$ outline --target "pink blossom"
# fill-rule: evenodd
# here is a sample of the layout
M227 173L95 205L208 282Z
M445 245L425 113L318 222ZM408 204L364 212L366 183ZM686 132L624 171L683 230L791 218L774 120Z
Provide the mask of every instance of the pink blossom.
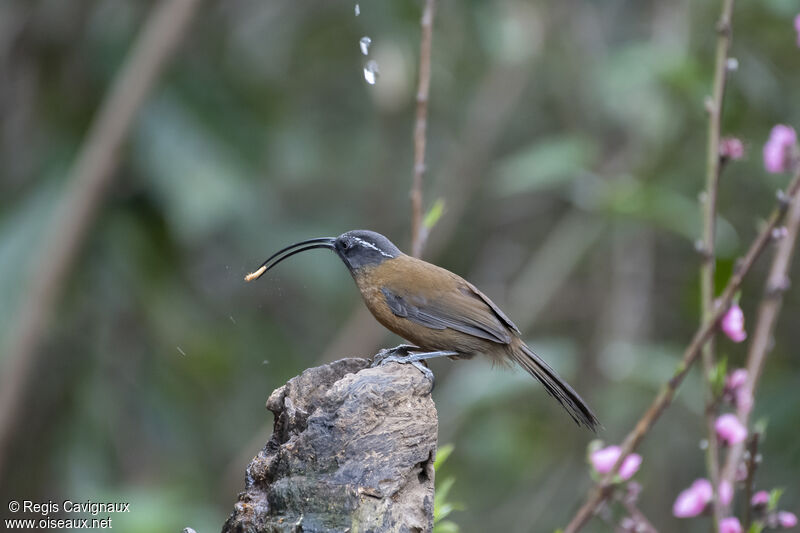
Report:
M627 480L631 478L638 470L642 462L642 457L637 454L631 454L626 457L621 466L619 470L619 475L622 480Z
M724 399L738 408L742 412L748 413L751 410L753 401L751 392L745 386L748 379L748 374L747 370L743 368L739 368L734 370L727 375L724 390Z
M798 39L797 43L799 48L800 46L800 14L799 14L795 17L794 21L794 25L795 29L798 34Z
M742 387L746 382L748 377L748 373L746 369L742 368L739 368L729 373L726 379L725 388L729 391L735 391Z
M798 521L797 516L793 513L785 511L780 511L777 515L778 521L780 525L784 528L791 528L797 525Z
M721 520L719 524L719 533L742 533L743 530L739 520L735 517L729 517Z
M726 506L732 502L733 496L733 488L732 484L728 481L724 480L720 484L718 491L718 496L719 500L722 505Z
M712 485L706 478L701 478L696 480L693 484L691 488L707 503L711 501L712 497Z
M680 493L676 499L673 506L673 515L680 518L692 517L700 515L712 498L712 487L710 482L705 479L697 479L691 486Z
M797 140L796 132L792 127L784 125L775 125L771 131L770 136L763 149L764 164L767 172L778 173L783 172L787 170L787 161Z
M768 504L770 497L767 491L762 490L757 492L752 496L751 501L751 505L754 507L765 506Z
M720 155L723 158L733 160L740 160L744 155L744 147L742 141L737 138L731 137L720 139L719 149Z
M743 426L735 415L728 413L718 417L715 423L715 428L717 435L723 443L731 445L742 442L747 436L747 429Z
M728 310L721 320L721 327L723 331L729 338L735 342L741 342L746 339L747 335L744 329L744 315L742 310L738 304L733 304Z
M616 462L619 458L621 453L621 447L614 445L595 451L590 456L591 464L598 473L603 474L610 472ZM622 480L626 480L633 476L640 466L643 458L637 454L630 454L624 460L619 470L619 475Z
M592 465L597 472L603 474L610 471L621 453L621 450L619 446L610 446L592 452L590 458Z

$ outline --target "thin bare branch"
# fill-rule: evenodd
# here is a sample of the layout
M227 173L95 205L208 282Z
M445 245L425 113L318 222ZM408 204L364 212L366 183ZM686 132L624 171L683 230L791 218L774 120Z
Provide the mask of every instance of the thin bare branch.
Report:
M718 36L716 50L712 95L707 104L707 110L709 114L705 198L703 205L703 250L700 276L701 290L702 321L707 321L714 312L715 247L718 187L721 169L720 154L721 121L728 70L727 65L728 55L731 43L733 0L723 0L721 16L717 24ZM713 489L712 506L712 514L714 530L718 529L721 516L721 508L717 494L719 479L719 449L715 429L714 391L711 377L715 364L713 334L703 348L702 357L706 402L705 415L707 431L706 465Z
M795 195L792 199L786 219L786 233L779 241L766 284L764 295L759 306L754 332L749 347L747 362L748 377L742 392L746 398L753 398L768 354L771 349L774 329L781 309L783 292L789 287L789 279L788 275L800 230L800 200ZM744 442L730 447L722 473L722 479L732 482L744 450ZM740 402L737 408L737 417L742 424L747 426L752 408L752 402ZM796 172L800 176L800 163Z
M419 257L423 250L426 238L426 229L423 224L423 196L422 191L425 162L428 105L431 71L431 58L432 38L435 0L425 0L421 21L420 55L417 93L416 98L417 105L414 132L414 160L413 179L410 194L412 209L412 236L411 249L413 257Z
M752 507L751 503L755 480L755 472L758 466L758 450L760 434L756 432L749 438L748 447L749 456L747 462L747 476L745 482L745 511L743 523L743 527L744 531L750 531L752 519Z
M141 106L180 42L199 0L165 0L154 7L143 29L96 116L71 171L68 187L54 215L33 276L30 289L21 305L18 321L11 331L10 343L0 379L0 473L8 453L8 448L35 362L36 353L52 314L58 304L66 280L74 265L118 163L120 149Z
M672 400L675 392L698 357L702 348L716 329L718 322L729 307L744 278L772 239L772 233L785 216L789 205L795 206L800 203L800 172L797 172L787 189L780 195L791 199L788 205L784 200L779 199L778 206L773 212L765 226L759 233L751 244L746 254L740 261L721 296L716 300L714 313L698 329L684 352L677 370L668 382L664 384L654 400L621 445L622 451L615 465L591 491L586 501L579 509L564 530L564 533L576 533L591 519L599 505L607 499L614 486L613 479L625 458L635 450Z

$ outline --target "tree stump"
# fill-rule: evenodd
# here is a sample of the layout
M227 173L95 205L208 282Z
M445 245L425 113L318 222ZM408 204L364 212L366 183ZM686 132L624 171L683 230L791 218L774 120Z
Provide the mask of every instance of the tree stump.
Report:
M369 369L369 360L349 358L306 370L272 393L266 404L275 417L273 433L269 441L247 467L245 479L245 491L240 494L232 514L223 527L223 532L430 532L433 522L434 478L433 462L437 444L438 418L430 392L432 385L413 365L393 363Z

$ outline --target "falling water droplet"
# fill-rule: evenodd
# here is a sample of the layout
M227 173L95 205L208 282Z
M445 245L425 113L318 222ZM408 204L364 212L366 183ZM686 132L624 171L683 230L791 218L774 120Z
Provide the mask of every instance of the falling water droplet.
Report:
M367 83L371 85L375 85L379 71L377 62L373 60L369 60L364 67L364 77Z
M358 3L356 3L354 8L355 16L359 16L360 14L360 7Z
M371 44L371 38L367 36L365 36L360 39L359 44L361 51L364 56L368 55L369 48Z
M182 356L186 356L187 355L184 351L180 346L176 346L177 350Z
M738 70L739 63L738 59L734 57L731 57L727 59L726 64L727 70L732 72Z

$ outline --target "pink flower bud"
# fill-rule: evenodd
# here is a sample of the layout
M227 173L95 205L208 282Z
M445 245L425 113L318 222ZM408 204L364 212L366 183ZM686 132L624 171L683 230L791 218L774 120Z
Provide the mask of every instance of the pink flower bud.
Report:
M739 368L729 373L726 379L725 388L729 391L733 392L739 389L747 382L748 374L747 370L743 368Z
M718 417L715 423L715 428L717 435L722 442L731 445L744 441L748 434L747 430L739 421L735 415L728 413Z
M721 327L724 333L732 340L737 343L745 340L747 336L744 327L744 315L742 310L738 304L733 304L728 310L721 320Z
M739 520L735 517L729 517L721 520L719 524L719 533L742 533L743 530Z
M777 515L778 521L782 528L791 528L797 525L798 521L797 516L793 513L785 511L780 511Z
M757 492L752 496L751 501L751 505L754 507L758 507L765 506L768 504L770 497L768 492L763 490Z
M771 131L770 136L763 149L764 164L767 171L774 173L779 173L787 170L787 162L790 158L791 152L797 141L796 131L791 127L784 125L775 125Z
M788 236L788 230L785 226L781 226L773 229L771 233L772 240L780 240Z
M736 482L742 482L748 479L748 471L747 466L742 460L737 467L734 475Z
M711 499L712 495L712 487L709 481L705 479L698 479L691 486L680 493L676 499L673 506L673 515L679 518L684 518L697 516L702 513Z
M616 462L619 458L621 453L621 447L614 445L596 451L591 454L590 459L593 467L598 473L603 474L610 472ZM640 466L643 458L637 454L630 454L624 460L619 470L619 475L622 480L626 480L633 476Z
M722 481L719 486L718 495L719 500L722 505L726 506L732 502L733 496L733 488L732 484L728 481Z
M740 160L744 155L744 147L742 142L738 138L728 137L720 140L719 148L720 156L723 158L733 160Z

